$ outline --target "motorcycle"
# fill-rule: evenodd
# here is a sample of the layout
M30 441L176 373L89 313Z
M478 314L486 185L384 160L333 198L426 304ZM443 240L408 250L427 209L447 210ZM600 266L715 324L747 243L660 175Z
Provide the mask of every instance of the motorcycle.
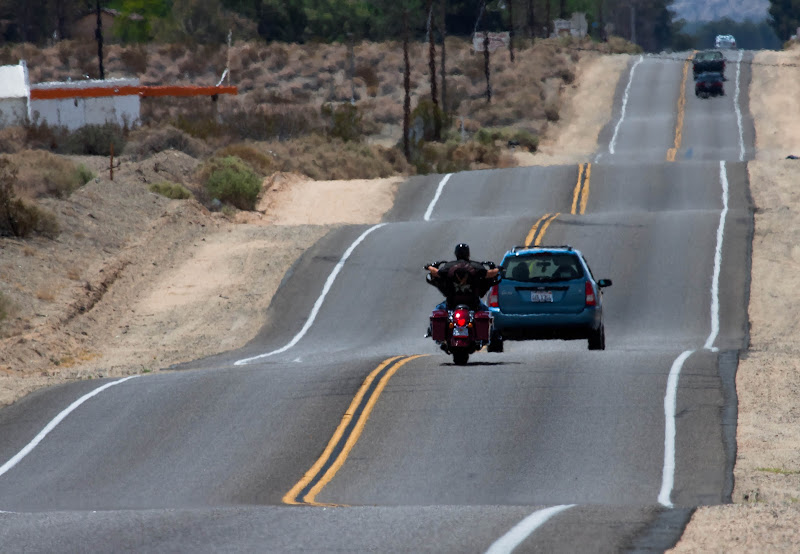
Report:
M453 356L453 362L457 365L466 365L471 354L489 345L492 334L493 318L490 311L474 310L464 304L459 304L450 309L434 309L430 316L429 334L444 352ZM446 285L440 280L433 280L429 273L426 277L426 282L437 288L447 297ZM498 281L497 277L493 279L487 279L478 292L479 299ZM480 262L491 269L495 267L494 262ZM443 262L437 262L424 266L432 265L438 268Z

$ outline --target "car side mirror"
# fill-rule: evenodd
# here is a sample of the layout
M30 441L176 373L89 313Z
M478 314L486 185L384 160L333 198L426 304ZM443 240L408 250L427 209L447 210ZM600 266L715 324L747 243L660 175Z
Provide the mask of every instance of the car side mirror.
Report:
M597 281L597 285L601 288L603 288L608 287L612 285L612 280L608 279L601 279Z

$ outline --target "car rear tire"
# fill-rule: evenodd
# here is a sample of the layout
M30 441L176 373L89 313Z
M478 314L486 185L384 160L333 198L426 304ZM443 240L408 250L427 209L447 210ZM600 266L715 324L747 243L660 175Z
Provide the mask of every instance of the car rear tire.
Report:
M588 350L605 350L605 338L604 325L600 324L602 325L596 330L591 331L590 335L588 339Z
M487 347L487 352L498 353L503 352L504 349L503 340L499 333L499 332L493 330L490 337L490 341Z

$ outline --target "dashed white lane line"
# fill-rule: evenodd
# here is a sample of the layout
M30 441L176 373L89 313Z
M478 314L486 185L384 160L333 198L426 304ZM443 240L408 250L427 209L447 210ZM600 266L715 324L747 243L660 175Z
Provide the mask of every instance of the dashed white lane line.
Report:
M662 473L662 484L658 498L658 502L666 507L672 508L671 495L674 486L676 423L675 419L677 398L677 390L680 372L685 361L694 351L690 350L682 353L673 363L669 374L664 402L665 426L664 453L664 459Z
M518 546L538 528L552 517L574 506L574 504L551 507L534 512L521 521L491 545L485 554L505 554L513 551Z
M711 307L710 309L711 331L703 348L716 352L719 349L713 346L719 332L719 286L722 258L722 254L725 224L729 206L729 185L727 176L726 165L724 161L720 161L720 170L719 177L722 190L722 202L723 208L720 214L716 237L716 242L711 290Z
M139 376L135 375L108 383L95 389L76 400L71 405L61 412L42 429L36 437L22 449L22 450L0 467L0 477L16 465L26 456L65 418L82 404L91 398L111 387L122 383Z
M617 123L611 140L609 144L609 154L615 154L615 146L620 127L625 117L628 100L630 95L630 91L636 67L643 61L643 57L641 54L633 65L630 72L629 78L623 97L620 117Z
M238 366L247 364L253 361L284 352L294 346L307 333L314 321L322 305L336 278L347 260L358 245L371 233L377 229L385 225L385 223L381 223L373 226L362 233L351 245L346 251L327 279L320 295L317 299L303 327L293 338L288 344L276 350L236 361L234 365Z
M442 179L439 184L436 191L434 197L430 203L424 215L424 220L429 221L433 210L440 196L445 185L448 181L452 174L446 174Z

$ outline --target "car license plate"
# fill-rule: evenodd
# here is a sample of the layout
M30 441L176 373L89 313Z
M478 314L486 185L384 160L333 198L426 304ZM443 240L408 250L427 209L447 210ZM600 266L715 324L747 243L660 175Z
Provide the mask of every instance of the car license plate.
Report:
M466 327L460 327L456 326L453 330L453 336L456 337L468 337L469 335L469 329Z
M553 298L552 291L531 291L531 301L535 303L548 302L553 302Z

